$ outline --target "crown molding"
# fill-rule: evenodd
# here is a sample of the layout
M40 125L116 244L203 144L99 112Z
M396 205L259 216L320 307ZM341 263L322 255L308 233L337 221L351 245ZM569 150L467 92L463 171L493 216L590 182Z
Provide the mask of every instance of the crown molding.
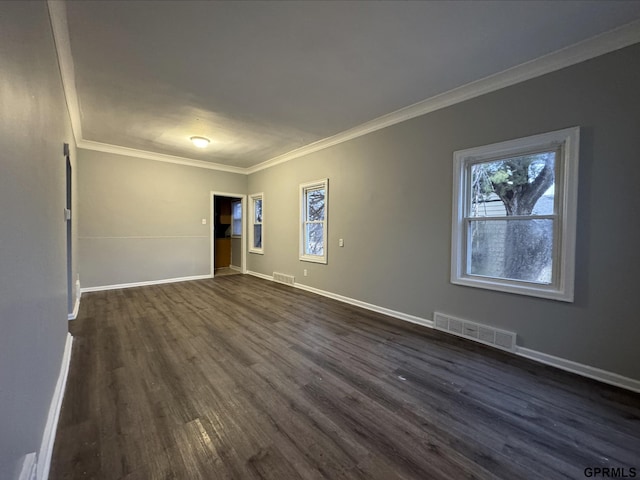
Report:
M101 143L83 139L79 101L76 89L74 67L67 21L65 0L47 0L55 43L69 115L77 147L92 150L159 161L247 175L278 165L411 119L489 93L508 87L640 42L640 19L599 35L487 77L483 78L384 115L355 127L273 158L247 168L232 166Z
M253 173L330 147L431 112L532 79L631 45L640 42L640 20L638 20L591 38L484 78L472 82L392 112L330 137L326 138L263 162L248 168L247 173Z
M75 75L74 64L71 49L69 32L66 13L66 3L62 0L47 0L50 20L62 83L74 138L77 144L83 139L79 102L75 81Z
M157 161L208 169L241 174L247 174L247 169L242 167L237 167L216 163L176 156L152 152L98 142L85 140L77 141L77 147L83 149L115 154Z

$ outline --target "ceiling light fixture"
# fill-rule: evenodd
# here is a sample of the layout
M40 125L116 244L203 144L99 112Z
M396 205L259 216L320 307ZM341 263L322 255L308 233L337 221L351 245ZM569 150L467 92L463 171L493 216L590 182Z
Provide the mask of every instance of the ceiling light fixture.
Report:
M204 137L198 136L192 136L194 137L190 137L190 139L196 147L203 148L205 148L210 142L210 140Z

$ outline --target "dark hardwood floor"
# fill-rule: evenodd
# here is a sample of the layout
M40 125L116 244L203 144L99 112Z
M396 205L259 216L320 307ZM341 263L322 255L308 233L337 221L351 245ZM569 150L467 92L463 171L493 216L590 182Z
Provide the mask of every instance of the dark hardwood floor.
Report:
M288 287L243 275L207 280L84 294L78 319L69 323L74 339L71 367L54 449L50 479L361 479L529 479L586 478L586 468L634 468L640 478L640 395L614 388L470 342Z

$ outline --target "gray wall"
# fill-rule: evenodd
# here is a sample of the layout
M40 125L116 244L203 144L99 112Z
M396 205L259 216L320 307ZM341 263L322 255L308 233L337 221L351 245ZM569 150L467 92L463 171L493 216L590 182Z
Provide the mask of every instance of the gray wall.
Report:
M295 275L297 282L431 320L436 310L518 332L519 345L640 379L640 296L638 292L640 225L636 218L640 209L640 44L456 105L250 175L248 192L265 192L265 255L248 255L248 269L269 275L276 271ZM573 304L452 285L450 281L450 253L453 151L559 129L581 125L576 295ZM298 184L328 176L330 184L328 266L298 261ZM345 247L338 247L338 238L344 238ZM306 267L309 277L301 276Z
M75 163L75 153L46 4L42 2L1 2L0 7L0 142L2 149L0 156L0 479L17 478L18 465L24 455L39 450L49 409L60 369L67 333L66 229L63 215L65 204L65 160L62 154L63 143L71 143L71 158Z
M79 170L78 174L80 203L79 246L81 287L96 287L210 274L210 231L211 227L210 191L243 194L246 190L247 176L112 154L79 149ZM200 223L203 218L207 219L207 225Z

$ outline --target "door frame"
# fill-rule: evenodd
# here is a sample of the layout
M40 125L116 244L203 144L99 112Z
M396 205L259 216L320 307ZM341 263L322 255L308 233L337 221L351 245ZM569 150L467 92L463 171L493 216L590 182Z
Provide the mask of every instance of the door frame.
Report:
M247 210L247 195L245 194L224 192L214 191L210 191L210 213L209 217L210 225L209 231L210 241L210 269L211 277L214 278L215 262L215 239L214 235L215 219L215 212L214 208L215 197L225 197L238 198L241 200L242 210L242 237L241 242L242 248L241 273L246 274L247 270L246 264L247 262L247 240L246 242L247 226L246 216Z
M65 163L66 188L65 209L66 248L67 257L66 261L67 265L67 305L68 315L73 315L75 307L75 301L73 293L73 232L72 217L73 213L72 170L72 166L70 157L69 146L65 142L63 152Z

